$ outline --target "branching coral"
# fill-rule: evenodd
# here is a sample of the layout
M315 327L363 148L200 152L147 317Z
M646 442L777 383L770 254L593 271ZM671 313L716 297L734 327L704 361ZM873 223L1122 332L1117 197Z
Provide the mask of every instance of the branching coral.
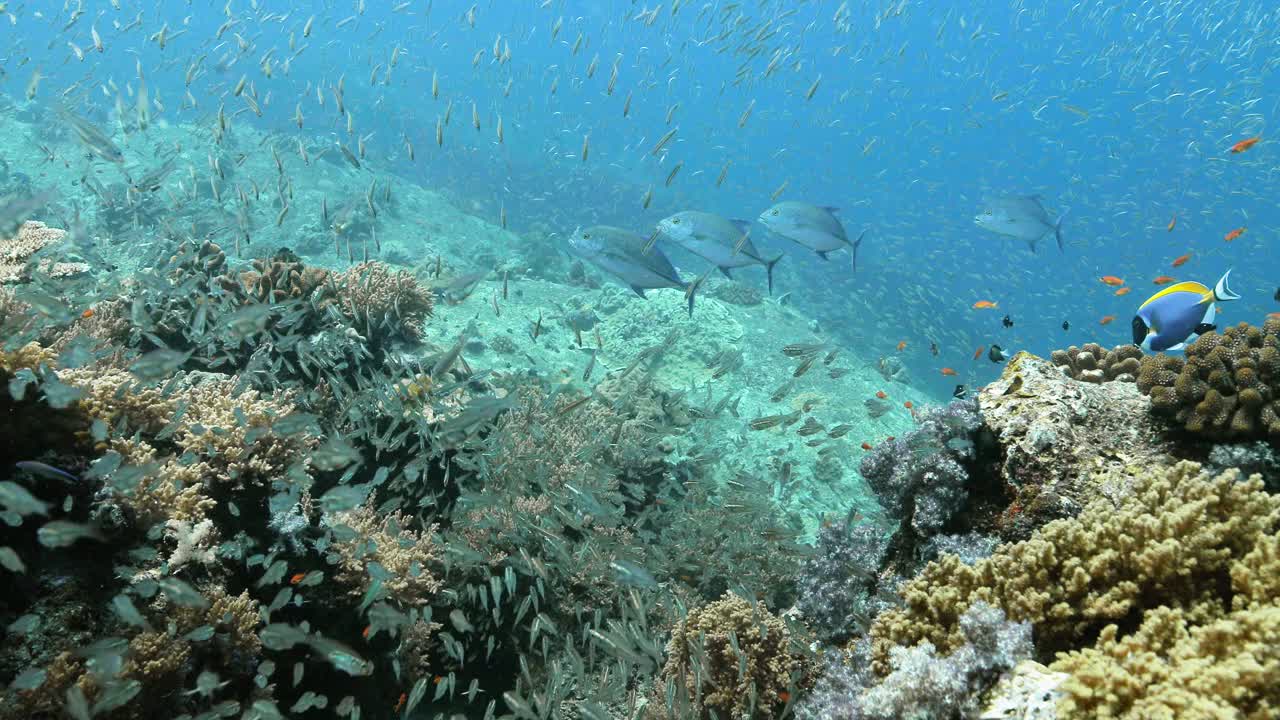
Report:
M35 221L28 221L20 226L16 234L10 238L0 238L0 283L20 281L27 277L29 263L37 253L63 240L67 234L64 230L48 227L43 223ZM66 277L87 272L89 268L84 262L57 262L47 259L40 259L37 264L38 271L53 277Z
M357 265L338 275L335 281L338 307L367 337L385 327L390 329L384 333L392 338L402 338L416 341L422 337L423 323L433 314L434 302L431 291L420 285L414 276L407 271L395 270L377 260Z
M1087 343L1080 347L1072 346L1066 350L1056 350L1052 352L1051 359L1054 365L1060 367L1064 373L1074 379L1086 382L1099 383L1111 381L1134 382L1140 370L1143 351L1135 345L1119 345L1108 351L1096 343Z
M1189 607L1215 601L1212 594L1225 586L1233 561L1245 557L1269 534L1280 528L1280 498L1267 495L1259 478L1242 481L1234 471L1211 478L1200 473L1198 464L1184 462L1168 470L1150 470L1133 478L1129 494L1097 496L1078 517L1050 522L1023 542L1002 546L989 558L969 567L953 556L944 556L899 589L906 606L880 614L872 628L877 671L888 673L893 648L928 641L945 652L965 642L957 619L973 604L981 600L1005 611L1011 619L1034 624L1038 649L1043 653L1068 649L1108 622L1139 619L1145 611L1161 606Z
M380 580L385 596L405 606L416 606L428 603L444 586L431 571L440 559L440 549L435 540L435 525L418 532L407 528L411 518L396 511L386 515L378 513L370 503L351 510L338 513L331 519L331 524L348 526L354 533L350 539L336 541L332 547L339 560L335 580L349 587L352 595L363 596L375 580ZM374 562L382 569L375 571L368 567Z
M768 612L762 604L750 602L731 593L719 600L690 611L687 617L678 623L667 646L667 660L659 676L651 703L651 718L709 718L713 716L724 718L773 718L798 687L811 685L815 668L814 662L801 649L784 621ZM667 706L667 683L674 686L672 707Z
M1186 361L1165 354L1144 359L1138 378L1139 389L1151 397L1153 411L1173 417L1188 432L1216 439L1280 438L1280 317L1269 317L1261 328L1243 323L1220 332L1205 333L1186 349Z

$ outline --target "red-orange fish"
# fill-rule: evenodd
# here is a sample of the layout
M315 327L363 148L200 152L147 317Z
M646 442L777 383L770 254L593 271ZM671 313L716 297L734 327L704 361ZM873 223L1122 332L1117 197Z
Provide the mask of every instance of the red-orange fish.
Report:
M993 309L998 307L998 303L987 300L981 300L976 302L972 305L972 309Z
M1117 296L1122 296L1128 294L1133 289L1130 287L1121 287L1116 290L1114 294Z
M1166 275L1162 275L1154 278L1153 283L1157 285L1164 285L1169 283L1174 282L1175 278Z
M865 441L860 444L861 449L868 451L872 450L874 447Z
M897 351L901 352L906 347L907 343L904 339L898 343L896 347Z
M1124 284L1124 280L1120 277L1109 275L1104 275L1099 278L1100 281L1110 286L1119 286Z
M887 394L882 390L878 390L875 394L876 397L880 399L885 399L887 398Z
M978 360L982 355L985 349L985 346L979 346L975 351L973 355L973 360Z
M1247 228L1243 226L1232 230L1224 235L1224 241L1229 242L1238 238L1246 232Z
M904 407L907 409L913 409L913 405L912 401L909 400L904 402Z
M1239 141L1233 145L1230 150L1234 154L1241 153L1250 149L1257 144L1261 139L1259 135Z
M940 371L943 376L956 376L958 373L953 369L949 367L943 367Z
M1192 255L1191 253L1187 253L1176 258L1171 263L1172 267L1179 267L1187 262L1191 259Z
M290 584L295 585L299 584L306 576L306 573L295 573L290 579Z
M1099 321L1101 325L1106 325L1110 323L1115 320L1115 315L1107 315L1102 317Z
M90 308L83 311L80 318L87 319L94 315L94 310Z

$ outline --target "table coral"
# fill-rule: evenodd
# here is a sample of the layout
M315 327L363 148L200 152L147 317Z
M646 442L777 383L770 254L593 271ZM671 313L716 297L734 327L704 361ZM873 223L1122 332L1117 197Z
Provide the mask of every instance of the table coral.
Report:
M48 226L43 223L35 221L28 221L21 225L15 235L9 238L0 238L0 284L26 280L29 262L36 253L60 242L67 237L66 231ZM52 277L66 277L87 272L89 268L87 264L80 262L57 262L47 259L40 259L37 264L38 270Z
M1144 359L1138 378L1139 389L1151 397L1153 410L1171 417L1188 432L1214 439L1280 438L1280 317L1269 317L1261 327L1242 323L1221 332L1205 333L1186 349L1186 360L1166 355L1151 356Z
M900 588L905 607L882 613L871 627L877 671L887 672L892 648L928 641L945 652L964 642L957 621L966 608L980 600L1002 609L1013 620L1033 623L1039 652L1069 650L1108 622L1139 620L1144 612L1161 606L1188 607L1213 601L1213 594L1226 588L1232 562L1250 555L1264 538L1280 529L1280 498L1267 494L1259 477L1243 480L1233 470L1210 479L1195 463L1183 462L1169 469L1149 470L1110 486L1128 489L1099 493L1078 517L1051 522L1035 532L1028 540L1000 547L991 557L972 566L946 555Z

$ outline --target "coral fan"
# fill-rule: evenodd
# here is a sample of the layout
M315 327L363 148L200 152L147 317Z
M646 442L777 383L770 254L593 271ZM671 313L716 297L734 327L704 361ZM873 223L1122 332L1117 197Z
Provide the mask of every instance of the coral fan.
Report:
M0 240L0 283L20 281L27 277L29 264L37 253L62 241L68 235L64 230L53 228L36 221L27 221L21 225L13 237ZM80 274L88 271L88 266L81 262L57 262L47 259L40 259L37 264L38 271L53 277L65 277Z
M900 588L906 606L880 614L872 628L875 666L880 673L890 672L893 648L927 641L945 652L965 642L958 620L967 608L980 600L1002 609L1012 619L1034 624L1037 649L1043 653L1070 649L1109 622L1139 620L1146 611L1162 606L1189 608L1228 602L1213 595L1223 590L1234 562L1250 555L1280 524L1280 498L1267 495L1259 478L1242 481L1236 471L1210 478L1200 473L1198 464L1184 462L1167 470L1151 470L1133 477L1111 475L1098 477L1098 495L1076 518L1054 521L1039 529L1026 541L1000 547L992 556L969 567L950 555L928 565L921 574Z
M1154 411L1170 416L1188 432L1216 439L1280 438L1280 317L1269 317L1261 328L1243 323L1223 331L1206 333L1186 349L1186 361L1165 354L1144 359L1138 379L1138 386L1143 393L1150 395Z
M750 602L733 594L727 594L719 600L693 610L675 627L667 648L668 658L657 680L651 704L651 718L719 717L724 718L773 718L798 687L811 684L815 664L803 653L783 620L769 613L762 604ZM674 694L666 689L667 684L674 685ZM669 707L666 698L674 698Z
M1096 343L1088 343L1080 347L1072 346L1066 350L1054 350L1051 355L1051 361L1070 377L1084 382L1099 383L1111 381L1134 382L1139 372L1143 355L1142 350L1133 344L1117 346L1108 351Z

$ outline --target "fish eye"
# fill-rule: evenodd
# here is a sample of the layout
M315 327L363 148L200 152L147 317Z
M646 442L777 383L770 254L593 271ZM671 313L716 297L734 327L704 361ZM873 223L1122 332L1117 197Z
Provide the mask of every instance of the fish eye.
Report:
M674 218L671 220L672 224L678 225L680 222L681 221L677 218Z
M774 216L776 216L780 214L780 211L776 209L774 209L771 214Z
M590 239L590 234L586 232L585 231L582 235L582 239Z

